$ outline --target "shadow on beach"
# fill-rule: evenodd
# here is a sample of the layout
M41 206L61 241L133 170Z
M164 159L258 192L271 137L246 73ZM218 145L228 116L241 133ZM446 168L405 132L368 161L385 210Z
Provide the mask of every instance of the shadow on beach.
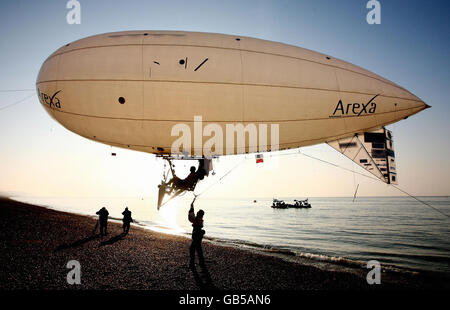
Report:
M209 272L206 266L202 266L201 269L201 273L199 274L195 266L190 267L194 277L194 279L198 287L202 290L217 290L217 288L213 283Z
M72 243L67 244L67 243L61 245L56 248L55 251L65 250L65 249L77 247L82 245L88 242L92 241L101 237L99 234L95 234L93 235L92 235L76 241Z
M104 241L100 243L99 247L107 245L111 245L123 239L127 234L126 233L122 233L113 237L108 240Z

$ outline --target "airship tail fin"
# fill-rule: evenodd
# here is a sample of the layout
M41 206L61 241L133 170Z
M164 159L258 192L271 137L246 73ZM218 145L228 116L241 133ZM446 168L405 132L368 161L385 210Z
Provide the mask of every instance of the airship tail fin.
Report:
M387 130L384 127L377 130L373 131L356 134L352 136L327 142L332 147L387 184L398 184L398 180L396 170L394 149L393 148L393 137L391 131Z

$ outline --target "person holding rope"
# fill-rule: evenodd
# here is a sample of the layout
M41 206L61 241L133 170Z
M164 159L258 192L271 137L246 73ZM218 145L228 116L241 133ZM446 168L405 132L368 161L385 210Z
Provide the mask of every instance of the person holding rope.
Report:
M194 204L196 197L195 197L191 204L188 214L188 219L192 224L193 229L192 232L192 242L189 250L190 252L190 267L193 268L195 267L195 252L197 252L198 257L200 266L203 267L205 266L203 253L202 246L202 240L206 230L203 230L203 217L205 213L203 210L199 210L195 216Z

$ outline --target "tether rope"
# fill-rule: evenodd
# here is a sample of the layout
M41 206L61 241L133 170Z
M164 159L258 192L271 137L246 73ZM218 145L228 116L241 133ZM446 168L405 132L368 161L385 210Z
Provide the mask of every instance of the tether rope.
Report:
M33 96L35 96L34 92L33 94L29 95L22 99L13 103L0 108L0 111L13 106L26 101L28 99Z

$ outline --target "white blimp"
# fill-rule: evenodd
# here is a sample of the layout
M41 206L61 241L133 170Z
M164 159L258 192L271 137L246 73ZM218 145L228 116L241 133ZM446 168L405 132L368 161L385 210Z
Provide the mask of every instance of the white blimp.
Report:
M88 139L114 146L156 154L167 159L198 159L202 163L185 179L177 178L170 164L173 177L169 182L167 174L160 186L159 208L166 193L173 197L187 190L194 190L197 181L209 173L210 156L275 151L322 143L327 143L351 159L386 183L397 183L392 134L383 127L406 118L429 107L422 100L395 83L359 67L333 57L295 46L253 38L219 34L172 31L125 31L91 36L65 45L48 57L41 67L36 84L40 103L53 118L69 130Z

